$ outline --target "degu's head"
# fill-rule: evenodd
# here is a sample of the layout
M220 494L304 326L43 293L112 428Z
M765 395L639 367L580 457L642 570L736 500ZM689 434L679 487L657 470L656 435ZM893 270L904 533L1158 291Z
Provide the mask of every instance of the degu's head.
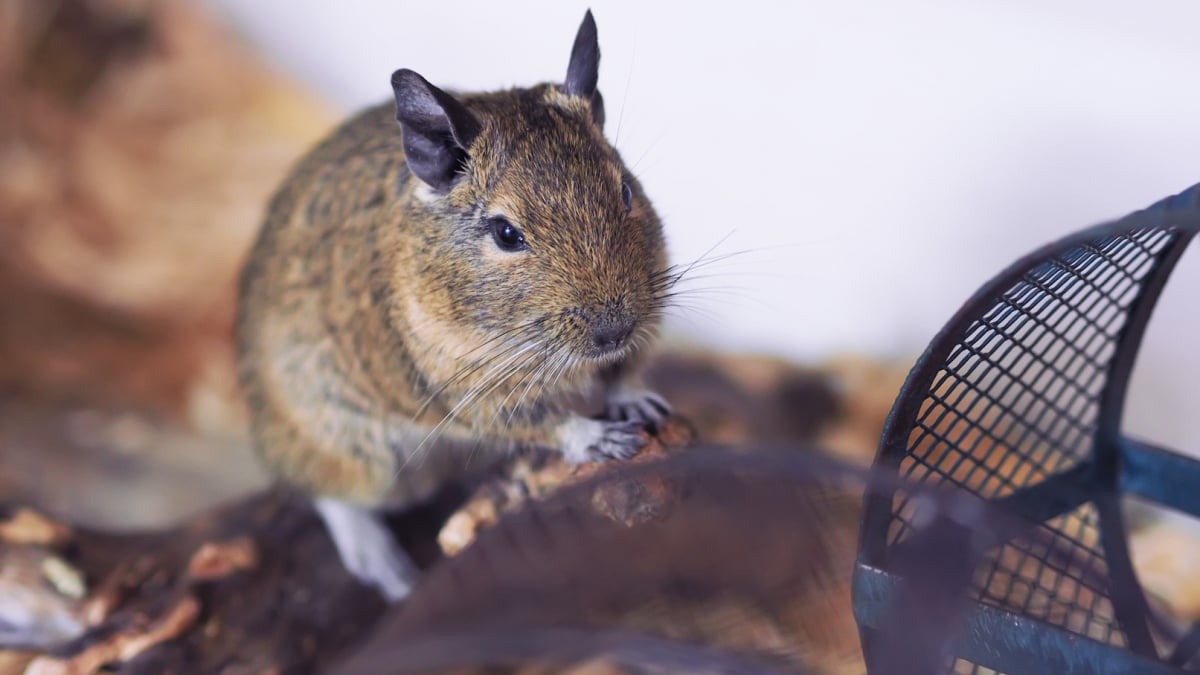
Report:
M599 55L595 23L589 10L577 32L564 81L456 98L407 68L394 72L392 80L406 163L419 182L416 201L432 215L433 231L424 232L425 250L438 251L420 264L428 294L442 294L446 320L456 320L511 348L526 348L573 367L602 365L620 360L655 335L660 319L666 260L661 224L641 186L603 134L604 104L597 87Z

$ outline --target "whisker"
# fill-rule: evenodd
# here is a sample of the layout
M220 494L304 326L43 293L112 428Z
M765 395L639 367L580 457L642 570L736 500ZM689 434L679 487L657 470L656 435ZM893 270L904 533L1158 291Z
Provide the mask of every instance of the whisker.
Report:
M498 386L514 373L522 367L529 358L528 353L541 345L539 340L526 345L512 354L502 363L493 367L481 377L479 383L470 388L450 411L432 428L421 442L407 456L397 471L406 467L414 457L421 454L426 445L432 437L467 406L473 403L475 399ZM491 379L494 373L504 372L502 376ZM517 365L513 367L515 361Z
M503 349L497 349L483 360L478 359L473 361L459 370L427 396L412 416L414 422L419 419L433 402L450 387L477 372L505 354ZM497 342L525 330L531 330L539 327L546 321L546 317L542 316L513 328L508 329L489 339L463 356L465 358L484 348L497 346Z
M527 375L522 377L514 386L501 402L493 416L488 428L493 428L499 417L503 412L508 401L524 383L528 380L530 387L535 382L545 368L550 357L553 353L547 345L538 363ZM521 399L520 397L510 410L508 420L505 424L506 427L510 426L512 418L515 414L520 405Z
M662 296L658 301L668 308L679 307L689 304L698 305L716 302L723 303L752 303L761 308L776 310L781 308L772 308L769 303L757 295L744 289L734 288L720 288L713 287L709 288L684 289Z
M563 351L562 365L559 368L555 376L551 385L551 389L556 388L559 380L564 373L575 367L575 360L569 351Z
M685 282L706 279L739 277L762 278L793 279L800 279L811 278L811 275L802 275L794 273L754 271L744 271L719 267L705 267L706 273L702 274L691 274L680 280Z
M697 258L687 265L685 272L693 267L708 256L718 247L732 236L736 230L736 227L724 235L719 239L703 253Z
M690 330L695 331L703 331L704 325L718 322L718 318L716 314L702 308L687 306L681 306L675 309L680 310L672 313L674 319L682 321L686 323ZM704 324L699 323L697 319L702 319Z
M538 395L534 400L539 400L541 395L544 391L548 377L544 375L557 367L563 353L561 350L551 350L547 344L547 349L538 365L519 380L505 397L497 406L496 410L486 424L477 431L471 454L482 444L486 435L496 430L501 415L504 411L508 401L525 382L529 381L527 388L540 380L541 384ZM504 427L510 427L513 417L522 405L520 399L510 411Z
M673 285L686 278L692 278L692 273L701 269L712 267L718 263L725 263L734 258L765 251L806 246L806 244L785 244L748 248L717 255L711 255L714 250L733 234L735 230L731 230L715 244L702 254L690 262L672 265L651 275L648 284L653 286ZM739 262L734 264L750 264L750 261ZM761 260L754 263L761 264ZM788 277L792 275L782 275Z
M746 294L753 296L753 289L745 286L737 285L708 285L704 286L696 286L672 289L664 291L656 295L655 298L668 299L675 297L700 294L705 293L721 293L728 294L737 293Z
M623 114L628 102L628 95L632 79L633 65L634 59L636 55L636 39L633 44L628 73L622 100L622 104L619 113L617 127L614 137L613 144L614 147L618 145L623 121Z
M537 370L537 377L531 378L525 389L514 405L505 423L506 428L511 427L513 417L520 408L532 387L548 370L550 357L555 352L548 352L547 357L544 358L540 366Z
M639 157L630 167L630 171L636 171L641 162L646 158L655 147L667 134L667 130L664 129L661 133L659 133L656 137L642 153Z
M518 372L528 366L536 355L527 355L523 360L509 367L489 384L485 381L474 387L465 395L458 406L453 410L433 429L429 433L418 447L418 454L422 450L432 446L439 440L441 435L438 428L458 414L463 406L474 405L483 397L489 394ZM433 443L429 442L430 437L433 437ZM477 428L479 425L471 425Z
M510 398L526 379L536 376L537 368L527 370L499 403L495 412L489 420L482 427L477 429L475 436L475 441L468 455L467 462L468 466L475 452L483 442L486 434L495 429L499 417ZM543 357L541 362L545 362L545 357Z

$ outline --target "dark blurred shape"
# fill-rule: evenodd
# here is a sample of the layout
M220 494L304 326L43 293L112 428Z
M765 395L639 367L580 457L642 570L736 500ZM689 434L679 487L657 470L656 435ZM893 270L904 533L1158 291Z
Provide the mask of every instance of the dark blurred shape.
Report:
M853 634L847 585L851 564L844 549L858 511L855 486L865 484L869 491L913 490L933 517L916 527L919 535L898 569L907 571L901 589L910 602L895 605L882 632L886 648L883 673L924 674L943 661L960 630L973 570L996 541L1025 533L1031 525L1019 516L974 497L909 486L885 475L851 466L811 450L797 447L759 450L693 449L661 461L618 468L504 516L460 553L434 567L407 603L382 620L370 639L336 670L345 673L500 673L570 672L598 662L611 672L737 672L836 673L864 672ZM675 484L678 497L656 518L629 524L607 514L601 496L614 485L651 480ZM1070 553L1047 541L1052 557L1069 561Z
M89 2L77 0L46 0L26 9L40 15L29 21L35 29L24 35L24 42L18 46L19 81L30 89L52 95L69 107L82 102L95 84L120 60L141 58L151 46L154 35L149 14L130 5L124 8L112 3Z
M828 368L803 368L782 359L766 357L733 357L716 354L692 354L680 351L661 354L648 364L646 378L650 384L672 400L685 401L700 437L710 440L770 443L809 442L834 428L846 412L845 393L839 391L835 380L838 373ZM864 364L856 369L861 372L867 369ZM873 448L874 438L868 447Z
M471 546L434 568L402 609L379 625L374 638L340 672L427 672L455 672L459 669L521 665L514 673L549 661L564 669L595 659L621 667L613 672L657 672L669 654L692 666L663 672L740 672L719 666L720 660L685 659L687 650L724 652L735 662L756 663L761 672L853 672L859 657L848 606L848 547L858 506L853 492L815 485L789 474L771 475L734 452L701 459L702 450L689 451L667 461L616 469L512 513L481 533ZM671 484L675 497L651 518L623 522L608 511L604 496L618 486L649 481ZM458 636L473 649L448 649L451 636ZM521 649L497 639L498 633L518 637ZM557 641L560 630L571 636L569 649Z

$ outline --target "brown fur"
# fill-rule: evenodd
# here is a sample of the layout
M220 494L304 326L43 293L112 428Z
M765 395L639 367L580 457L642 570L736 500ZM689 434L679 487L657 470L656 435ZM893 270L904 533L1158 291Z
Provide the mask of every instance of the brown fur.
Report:
M256 445L266 462L282 479L309 491L366 504L409 504L424 498L466 466L468 450L481 465L477 444L506 450L530 446L557 447L559 426L569 415L568 397L599 381L632 377L642 349L655 335L662 303L659 281L667 268L661 226L652 206L592 118L590 101L545 83L531 88L457 96L482 123L462 179L445 195L436 194L408 171L392 105L373 106L349 120L300 162L275 195L243 276L237 327L240 375L249 402ZM633 341L614 357L591 356L591 323L616 310L639 318ZM483 218L502 213L522 228L531 250L518 254L504 253L494 243ZM620 193L623 178L634 188L633 209L627 214ZM478 385L485 390L450 417L452 411ZM514 356L537 339L545 345ZM508 359L515 369L496 381ZM563 368L538 372L547 363Z

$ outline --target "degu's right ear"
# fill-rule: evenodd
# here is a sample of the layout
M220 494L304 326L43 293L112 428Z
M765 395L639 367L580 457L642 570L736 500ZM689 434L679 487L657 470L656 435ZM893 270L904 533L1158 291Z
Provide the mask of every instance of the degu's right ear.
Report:
M468 149L482 129L482 125L460 101L430 83L414 71L407 69L399 69L393 73L391 80L396 100L396 118L401 127L403 148L408 166L413 174L438 192L448 191L460 174L468 158Z
M593 119L601 128L604 124L605 116L603 98L597 88L598 80L598 69L600 57L596 26L592 12L588 9L575 37L563 89L569 95L589 99L591 103Z

